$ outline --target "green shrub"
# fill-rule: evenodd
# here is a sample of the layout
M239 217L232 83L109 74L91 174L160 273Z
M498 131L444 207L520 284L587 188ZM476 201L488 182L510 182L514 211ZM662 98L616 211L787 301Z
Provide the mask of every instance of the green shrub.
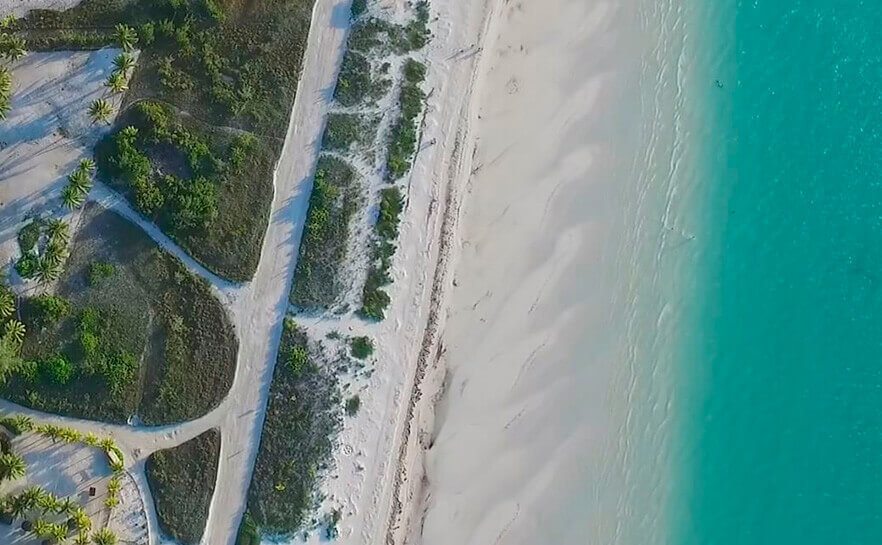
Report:
M88 284L91 286L97 286L104 280L111 278L115 274L116 270L115 266L111 263L100 261L94 261L89 265L88 278Z
M356 395L347 399L345 406L345 411L346 415L350 416L354 416L358 411L360 407L360 397Z
M410 168L416 148L418 136L418 117L422 109L425 95L420 86L425 77L426 69L424 65L412 59L408 59L404 66L404 81L402 85L399 100L401 111L399 117L392 128L391 139L387 152L387 175L389 180L395 180L405 175Z
M22 278L29 279L36 277L40 267L40 259L35 255L30 253L26 253L16 262L15 267L16 271Z
M305 371L310 364L309 353L303 346L296 345L291 347L290 347L285 355L285 362L291 372L294 376L298 376Z
M351 338L350 347L352 356L358 359L364 359L373 354L374 348L373 344L370 338L365 336Z
M62 355L57 354L41 361L39 365L39 374L47 381L53 384L62 386L68 384L74 375L74 368L70 361Z
M26 225L19 230L18 235L18 243L22 253L27 253L35 249L41 234L42 222L34 219L29 221Z
M33 324L39 328L52 325L71 314L71 303L62 297L47 294L43 294L36 297L29 301L32 306L33 313L32 320Z
M363 317L375 320L382 320L385 316L385 310L391 302L390 296L381 288L390 283L389 270L391 266L391 259L396 249L395 241L398 235L398 228L404 205L404 198L400 190L396 185L382 190L378 218L375 228L377 238L375 243L373 260L366 279L362 294L362 307L358 313Z
M351 18L354 20L361 16L366 10L367 6L367 0L353 0L351 6Z
M153 22L148 22L143 24L138 28L138 32L139 42L144 46L149 46L154 43L155 37L155 26Z

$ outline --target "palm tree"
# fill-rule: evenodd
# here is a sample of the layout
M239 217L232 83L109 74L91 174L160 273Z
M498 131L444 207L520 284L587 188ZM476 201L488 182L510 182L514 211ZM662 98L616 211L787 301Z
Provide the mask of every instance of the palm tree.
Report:
M113 110L111 104L105 99L97 99L91 103L89 109L89 114L94 125L100 122L108 123Z
M59 501L53 494L49 493L44 493L37 501L37 506L42 512L44 514L51 512L57 512L59 503Z
M80 206L85 202L85 195L83 192L77 191L75 187L68 185L62 191L62 201L65 206L70 209L78 208Z
M56 509L57 514L71 514L78 508L78 504L74 500L69 497L64 498L59 500Z
M91 172L77 167L68 177L68 181L70 185L72 185L85 192L91 189L92 181Z
M9 69L3 66L0 66L0 119L5 119L7 116L11 108L11 101L12 79Z
M123 24L117 24L115 28L115 35L118 42L125 51L131 51L137 41L137 35L135 29Z
M20 349L20 344L15 342L11 339L6 337L0 337L0 384L5 383L9 376L20 369L23 364L23 362L19 355Z
M38 260L36 276L42 282L50 282L58 279L63 271L62 269L61 262L62 258L54 254L42 257Z
M88 531L84 530L80 530L74 540L74 545L89 545L90 541Z
M62 218L54 218L47 221L46 226L46 232L51 240L61 242L65 244L69 241L70 235L69 230L69 226Z
M28 510L37 508L40 498L47 494L47 492L39 486L30 486L23 491L19 496L26 505Z
M71 513L70 520L74 521L75 527L80 531L87 531L91 529L92 522L85 510L81 507L76 507Z
M53 265L61 265L68 256L68 248L66 242L54 238L49 240L44 254L42 259Z
M94 545L117 545L117 536L108 528L103 528L93 534L92 538Z
M13 426L16 433L19 434L24 432L33 430L34 426L33 420L29 417L25 415L17 415L6 421Z
M112 93L118 94L128 90L128 84L127 79L124 73L114 71L108 78L105 83L105 86L109 88Z
M46 521L41 519L37 519L33 524L32 531L37 537L42 538L49 538L51 534L52 530L52 524Z
M12 497L8 506L10 515L14 518L19 518L24 516L31 507L26 497L22 494Z
M19 345L23 342L26 329L23 323L16 320L9 320L5 325L3 331L3 338Z
M25 40L21 37L6 33L2 33L0 36L0 56L10 61L16 60L24 56L27 52L25 48L26 44Z
M90 173L94 171L96 167L96 164L94 160L90 158L85 158L80 161L77 168L84 171Z
M0 288L0 318L8 318L12 316L15 311L15 297L11 292L4 288Z
M117 71L126 74L130 69L134 67L135 62L135 58L130 52L124 51L115 57L113 63Z
M66 525L57 523L50 525L48 537L55 543L63 543L66 539L69 531Z
M11 480L20 478L24 476L26 472L26 465L23 458L21 456L11 452L0 455L0 481Z

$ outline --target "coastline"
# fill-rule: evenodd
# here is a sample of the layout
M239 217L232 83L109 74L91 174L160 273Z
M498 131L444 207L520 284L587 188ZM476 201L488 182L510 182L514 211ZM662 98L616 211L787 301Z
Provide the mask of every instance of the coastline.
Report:
M644 368L633 354L648 346L657 327L633 328L645 318L662 319L665 310L642 304L643 287L628 284L655 247L655 228L645 226L659 212L657 188L642 177L642 169L656 166L652 159L634 161L647 136L641 123L643 62L639 8L600 1L589 6L563 0L539 9L508 2L487 3L469 103L461 115L462 150L448 181L450 233L443 233L439 261L426 334L417 362L410 416L401 433L399 469L385 544L509 543L570 542L588 537L603 543L621 543L631 513L627 502L636 499L629 489L645 485L622 460L634 456L630 428L644 404L636 402ZM667 134L652 143L669 153ZM655 532L663 523L661 515L644 530ZM649 425L635 433L652 434Z

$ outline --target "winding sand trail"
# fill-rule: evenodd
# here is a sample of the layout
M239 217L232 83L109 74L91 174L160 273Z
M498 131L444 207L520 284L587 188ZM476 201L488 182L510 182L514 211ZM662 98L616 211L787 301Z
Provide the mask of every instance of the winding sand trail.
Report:
M316 0L300 79L285 141L275 174L275 192L260 262L253 280L240 286L223 280L204 269L154 226L133 212L127 204L106 188L97 187L91 198L135 222L162 247L181 259L191 271L209 281L226 305L239 337L237 370L230 392L217 408L201 418L180 424L156 427L122 426L69 418L29 410L1 399L0 410L30 415L36 422L61 424L83 431L114 437L127 456L127 465L145 497L152 544L160 542L156 514L144 476L144 460L154 451L177 446L212 428L220 429L222 437L217 483L202 544L234 544L239 523L246 507L247 492L257 453L282 325L288 306L288 293L294 270L326 114L330 105L349 27L350 0Z

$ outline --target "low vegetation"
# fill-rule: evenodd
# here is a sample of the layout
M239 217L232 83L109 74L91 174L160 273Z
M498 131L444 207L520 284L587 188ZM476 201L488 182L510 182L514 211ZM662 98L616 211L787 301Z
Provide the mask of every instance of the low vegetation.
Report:
M132 107L120 122L121 127L98 146L98 164L102 178L125 194L141 213L155 222L194 257L208 268L226 277L240 281L250 278L258 263L272 196L271 173L274 155L254 136L246 132L235 136L226 131L215 130L187 117L178 115L168 106L157 102L143 101Z
M198 545L206 525L210 505L215 489L220 448L220 433L216 430L211 430L177 447L156 452L148 458L146 466L147 477L156 507L158 519L163 533L171 537L176 541L188 545Z
M364 146L368 144L373 135L373 128L367 118L361 114L339 113L331 113L328 117L327 125L323 138L322 146L324 150L330 151L343 152L349 151L355 145Z
M340 159L327 155L321 155L317 165L306 223L302 237L290 302L299 307L306 308L327 308L334 303L342 289L340 270L346 256L349 233L349 223L360 199L359 187L355 180L355 173L349 165Z
M345 406L345 412L347 416L355 416L358 412L360 408L360 400L359 396L355 395L347 399Z
M286 319L271 389L263 432L248 497L249 518L252 526L269 535L289 535L300 527L305 514L314 504L314 493L319 473L325 466L332 453L332 437L340 427L342 419L336 377L318 364L320 356L317 348L311 345L305 333L290 319Z
M410 170L417 143L419 130L419 116L422 111L425 95L420 86L425 79L426 69L424 65L412 59L407 59L404 65L403 78L399 99L400 113L392 129L390 142L387 151L387 176L391 182L403 176Z
M213 297L206 282L190 274L178 260L160 250L139 228L96 205L86 204L64 275L59 278L56 294L23 299L19 307L23 325L20 361L0 391L8 399L33 408L60 414L121 423L137 414L146 424L163 424L187 420L203 415L219 403L232 384L237 348L235 333L221 304Z
M383 288L391 282L391 277L389 273L391 266L391 260L395 252L401 213L404 207L404 197L397 185L381 190L381 197L378 220L375 226L375 239L373 257L362 293L362 307L359 312L363 317L376 320L382 320L385 316L385 311L392 300Z
M350 340L350 348L352 356L358 359L365 359L372 355L374 350L374 346L372 340L366 336L358 336L360 337L355 337Z

